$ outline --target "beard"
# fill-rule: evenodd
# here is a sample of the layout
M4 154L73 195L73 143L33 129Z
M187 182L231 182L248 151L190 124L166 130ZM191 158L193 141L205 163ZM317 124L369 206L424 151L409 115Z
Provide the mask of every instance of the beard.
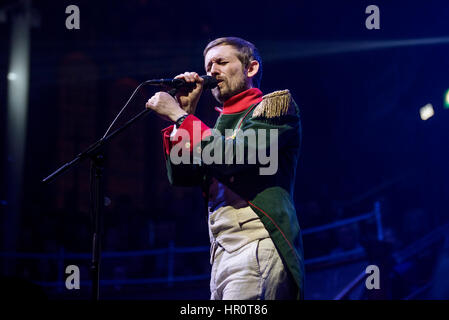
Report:
M226 80L222 81L216 88L212 89L212 94L218 102L222 103L222 104L233 96L238 94L248 89L249 89L249 87L246 82L242 79L234 83L230 83ZM220 86L221 83L221 88Z

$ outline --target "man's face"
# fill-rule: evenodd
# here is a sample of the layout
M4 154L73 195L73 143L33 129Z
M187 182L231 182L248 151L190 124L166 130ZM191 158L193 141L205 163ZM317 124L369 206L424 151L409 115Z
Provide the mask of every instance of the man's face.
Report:
M227 45L220 45L212 48L208 51L205 57L205 67L207 74L216 78L220 81L217 87L212 90L212 94L221 104L233 96L250 88L252 84L246 74L246 70L237 56L238 52L233 46Z

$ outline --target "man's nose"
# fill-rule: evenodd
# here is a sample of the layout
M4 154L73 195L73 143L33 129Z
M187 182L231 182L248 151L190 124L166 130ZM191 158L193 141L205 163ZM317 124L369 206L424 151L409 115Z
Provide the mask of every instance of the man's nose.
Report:
M214 63L211 68L210 70L211 76L216 76L220 73L219 66L218 68L217 64Z

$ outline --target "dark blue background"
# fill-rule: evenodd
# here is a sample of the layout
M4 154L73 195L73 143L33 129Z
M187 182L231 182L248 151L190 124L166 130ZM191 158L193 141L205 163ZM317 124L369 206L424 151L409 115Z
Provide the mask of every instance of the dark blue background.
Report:
M300 106L303 126L303 147L297 174L295 200L301 227L305 229L369 212L377 200L381 203L382 220L390 253L399 251L448 222L449 162L449 110L443 106L445 92L449 89L449 5L444 1L411 2L407 1L258 1L188 1L180 2L132 0L128 1L33 1L39 24L31 30L30 93L24 174L24 198L20 217L19 252L90 252L89 191L89 166L85 163L49 186L42 185L40 180L100 137L138 84L146 79L168 77L190 70L204 74L202 50L209 41L222 36L238 36L253 42L260 50L264 60L261 90L265 93L288 88ZM103 250L108 251L129 251L167 248L170 242L177 247L208 245L207 221L199 189L170 188L166 176L159 131L169 124L150 114L106 148L105 192L111 203L105 208ZM104 297L127 298L208 298L208 250L201 253L177 255L174 275L202 274L202 280L166 284L104 285ZM382 297L392 299L404 299L417 289L428 286L421 298L433 297L434 273L444 262L444 245L437 241L424 251L429 257L416 256L391 268L387 290ZM144 279L167 276L167 261L165 255L102 260L102 279ZM19 259L13 276L39 283L56 281L62 268L53 260ZM318 238L304 237L305 259L331 254L340 245L338 232L330 231ZM0 102L5 107L10 37L10 22L0 25ZM211 127L217 116L214 100L208 92L199 104L197 115ZM375 241L376 230L369 224L357 227L355 241L365 248L380 247ZM118 122L123 122L141 110L153 91L145 87L135 98ZM323 286L327 280L323 274L322 283L311 280L306 291L319 293L308 298L330 298L338 288ZM71 4L80 6L81 30L67 30L65 8ZM380 7L380 30L367 30L365 9L370 3ZM6 107L0 109L0 144L2 168L6 168ZM88 297L88 286L76 293L45 286L47 296L69 298ZM419 118L419 108L431 102L436 115L425 122ZM81 266L82 280L89 281L87 260L72 261ZM419 45L419 39L440 38L440 43ZM2 178L0 198L4 199L9 182ZM312 270L337 270L339 266L321 267ZM360 263L374 261L369 253ZM365 43L374 44L374 48L362 50ZM402 46L401 40L416 40ZM348 283L357 272L346 278ZM375 298L365 294L359 298Z

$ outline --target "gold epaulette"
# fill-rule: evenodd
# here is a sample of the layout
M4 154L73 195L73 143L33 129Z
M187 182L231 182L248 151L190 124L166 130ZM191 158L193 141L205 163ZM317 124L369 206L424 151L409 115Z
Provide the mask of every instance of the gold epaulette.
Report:
M289 90L279 90L263 96L263 99L260 103L255 109L252 116L253 118L258 117L273 118L288 114L296 111L292 110L288 110L292 107L292 97Z

